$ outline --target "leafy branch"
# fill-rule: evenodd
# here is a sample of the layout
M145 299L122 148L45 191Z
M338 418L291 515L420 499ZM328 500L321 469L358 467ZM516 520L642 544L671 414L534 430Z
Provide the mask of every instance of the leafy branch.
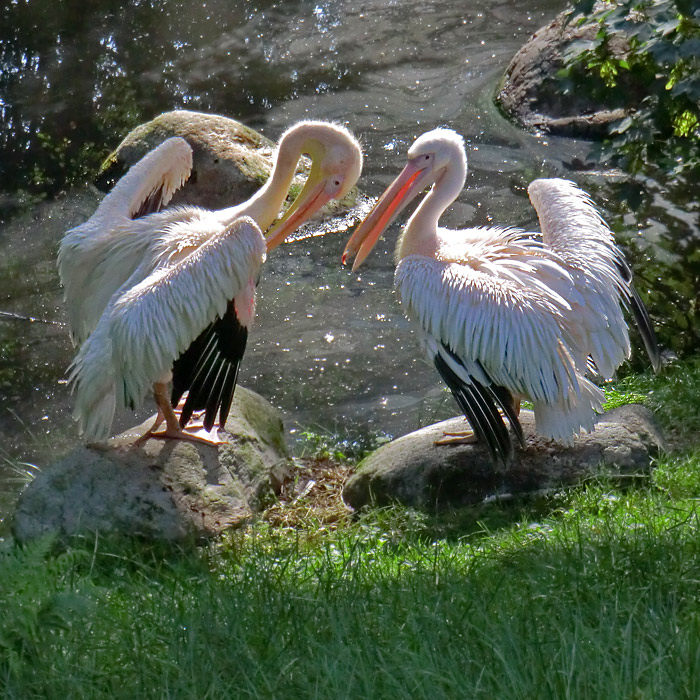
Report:
M624 107L625 116L611 125L598 155L633 173L659 170L671 176L700 174L700 7L692 0L578 0L571 10L570 21L598 23L598 31L592 39L575 41L565 53L565 66L558 76L566 92L582 91L608 107Z

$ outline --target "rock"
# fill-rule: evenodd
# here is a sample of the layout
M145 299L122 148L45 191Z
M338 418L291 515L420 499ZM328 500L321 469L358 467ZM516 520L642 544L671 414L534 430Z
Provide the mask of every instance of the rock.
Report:
M384 505L395 502L414 507L427 508L473 505L491 497L520 494L572 484L603 469L626 474L648 470L653 457L665 448L663 438L649 411L639 404L617 407L601 416L594 433L580 435L570 448L535 435L534 414L530 411L522 411L520 418L526 438L525 450L516 448L513 463L505 470L494 467L484 444L437 446L433 442L443 436L443 431L465 430L465 421L462 417L450 419L409 434L383 446L361 462L356 473L345 486L342 498L356 510L366 505Z
M189 179L171 200L171 204L190 204L212 209L218 209L234 205L248 199L269 177L275 144L264 136L235 120L222 116L182 110L163 113L151 121L141 125L128 134L113 153L104 162L97 180L98 186L106 192L134 164L147 153L169 137L178 136L187 140L193 150L193 168ZM330 202L322 211L324 217L347 213L355 204L358 196L357 189L353 189L343 200ZM310 167L310 160L303 157L288 198L289 203L298 194Z
M134 440L149 427L153 419L114 438L104 445L80 447L41 473L21 495L15 512L13 526L16 539L21 542L49 533L71 535L83 532L114 532L167 540L214 538L226 529L242 525L278 491L292 464L284 442L282 421L276 411L264 398L238 385L226 427L229 443L217 447L183 441L149 440L141 446L134 446Z
M559 135L584 138L593 138L605 135L610 124L624 117L627 112L621 107L609 108L594 101L583 90L564 94L559 83L553 80L556 74L564 65L564 53L574 42L593 39L600 26L594 21L578 25L576 21L567 22L570 13L564 10L549 24L538 30L518 52L509 65L496 95L496 102L503 112L525 129L545 131ZM614 55L624 55L627 49L626 41L619 35L613 35L609 46Z

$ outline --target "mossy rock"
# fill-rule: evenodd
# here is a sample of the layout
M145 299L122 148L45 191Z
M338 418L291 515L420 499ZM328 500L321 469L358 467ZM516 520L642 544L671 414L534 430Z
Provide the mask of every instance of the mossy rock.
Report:
M578 138L598 138L606 135L610 125L624 117L628 110L624 106L602 104L589 96L584 90L565 93L555 75L565 66L565 53L576 42L593 40L600 26L594 21L580 23L570 20L570 10L564 10L545 26L537 30L515 55L508 66L495 95L496 104L506 116L525 129ZM628 48L625 38L615 34L608 47L614 55L624 57Z
M134 444L137 437L147 430L154 418L100 445L80 447L41 473L20 496L13 522L15 536L20 542L50 533L66 535L97 531L136 535L165 540L206 539L243 524L261 510L279 490L292 465L284 440L282 420L277 412L264 398L238 385L223 435L229 442L215 446L182 441L152 439L139 446Z
M124 138L115 151L106 158L97 177L97 186L107 192L121 176L148 152L170 137L177 136L185 139L193 149L193 166L190 178L172 199L172 204L190 204L212 209L218 209L235 205L251 197L267 179L271 170L275 143L256 131L229 117L184 110L177 110L161 114L151 121L137 127ZM348 212L357 203L358 190L354 188L343 200L329 203L322 211L323 217L334 216ZM310 160L302 157L287 202L291 202L301 189L310 168Z

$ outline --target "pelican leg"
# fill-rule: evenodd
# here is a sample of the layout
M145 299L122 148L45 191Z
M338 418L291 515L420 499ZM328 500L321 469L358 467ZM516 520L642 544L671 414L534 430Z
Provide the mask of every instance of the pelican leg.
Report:
M149 439L154 436L157 430L166 419L166 417L158 401L156 399L157 409L157 414L151 427L135 441L135 445L141 445Z
M521 404L521 396L514 394L512 398L513 413L518 418L520 414Z
M443 434L444 437L435 441L434 445L459 444L474 444L478 442L478 438L475 434L473 430L467 430L463 431L444 431ZM520 397L516 395L512 397L513 416L518 417L520 413L521 403ZM499 414L504 415L503 411L499 409Z
M157 430L164 421L165 417L159 405L156 417L151 427L145 435L149 435Z
M224 444L228 441L218 437L218 428L214 427L211 431L207 431L201 426L187 426L184 430L180 426L177 414L170 404L168 397L168 389L166 383L156 382L153 387L154 398L158 407L158 414L152 428L137 440L137 445L150 438L169 439L179 439L212 445ZM166 424L166 429L156 432L156 430L164 420Z

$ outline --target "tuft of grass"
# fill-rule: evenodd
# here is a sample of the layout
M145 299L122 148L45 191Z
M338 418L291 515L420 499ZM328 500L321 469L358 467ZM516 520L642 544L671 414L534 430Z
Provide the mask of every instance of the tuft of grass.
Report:
M626 390L616 387L605 388L605 402L603 406L604 410L607 411L623 405L636 404L636 403L643 404L647 401L649 395L633 390Z
M6 488L0 494L0 538L7 529L6 515L12 511L18 494L22 489L34 479L40 470L36 465L18 460L11 457L0 447L0 480Z
M674 444L683 449L697 443L697 437L700 432L700 356L669 363L665 366L660 374L644 373L625 377L613 386L606 389L606 395L609 401L609 407L626 403L642 403L652 410Z
M682 499L695 499L700 500L700 448L696 448L683 454L677 453L673 455L668 455L657 461L655 468L652 473L652 482L657 489L664 492L671 500Z

